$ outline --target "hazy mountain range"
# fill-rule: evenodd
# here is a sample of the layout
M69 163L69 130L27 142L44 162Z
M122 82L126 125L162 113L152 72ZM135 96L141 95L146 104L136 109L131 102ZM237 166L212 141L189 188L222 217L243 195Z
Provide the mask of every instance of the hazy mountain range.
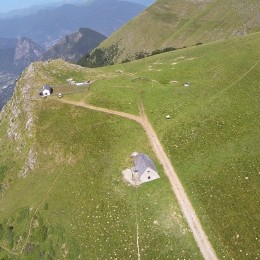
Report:
M63 5L59 4L45 5L9 13L9 18L0 18L0 73L6 76L0 78L0 90L3 92L0 97L0 101L5 96L11 96L13 89L6 83L13 82L22 70L32 62L37 60L53 58L64 58L65 60L75 62L84 55L88 53L94 48L98 46L100 42L128 21L145 9L145 6L136 3L116 0L95 0L83 5L81 1L73 1L74 4ZM90 28L88 29L79 29L81 28ZM8 80L5 79L8 74Z
M103 41L107 38L103 35L93 30L86 28L80 28L79 31L67 36L51 47L43 54L43 60L54 59L60 58L70 62L76 63L81 58L87 53L89 53Z
M76 62L86 54L91 52L96 47L107 37L97 32L87 28L80 28L79 31L65 37L47 50L44 49L29 39L24 37L17 39L0 38L0 110L11 96L13 91L14 82L19 74L30 64L35 61L43 60L56 59L60 58L70 62Z
M94 1L87 5L77 5L67 4L51 9L43 9L38 11L37 13L24 16L10 18L0 19L0 38L11 38L26 37L41 45L46 47L54 44L57 40L61 39L66 35L76 32L80 28L90 28L106 36L111 34L128 21L145 9L145 6L139 4L116 0L97 0L99 1Z
M5 1L1 3L1 7L0 18L17 16L21 16L31 14L36 12L42 9L50 9L67 4L80 5L84 4L85 5L89 4L94 1L92 0L79 0L53 1L52 0L48 1L44 0L35 2L37 1L34 0L28 1L12 0L14 1ZM125 1L132 2L143 5L148 6L155 2L155 0L122 0L120 1Z

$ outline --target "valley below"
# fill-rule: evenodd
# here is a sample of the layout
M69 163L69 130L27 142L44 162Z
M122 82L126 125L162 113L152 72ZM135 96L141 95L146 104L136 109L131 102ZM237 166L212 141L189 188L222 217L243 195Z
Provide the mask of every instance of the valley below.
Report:
M0 73L0 111L3 107L10 99L12 97L15 86L15 82L17 77L13 74L9 73L2 73L4 72Z

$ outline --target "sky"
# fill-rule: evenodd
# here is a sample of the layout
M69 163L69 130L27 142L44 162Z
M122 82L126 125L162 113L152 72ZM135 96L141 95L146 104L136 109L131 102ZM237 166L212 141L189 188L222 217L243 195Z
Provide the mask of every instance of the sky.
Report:
M0 0L0 13L3 13L8 12L12 10L18 9L27 8L31 6L53 3L55 3L59 2L64 3L64 4L72 1L73 0ZM156 0L127 0L127 1L140 3L141 4L148 5L155 1ZM86 2L90 0L88 0L81 0L81 2ZM123 1L125 0L121 0Z

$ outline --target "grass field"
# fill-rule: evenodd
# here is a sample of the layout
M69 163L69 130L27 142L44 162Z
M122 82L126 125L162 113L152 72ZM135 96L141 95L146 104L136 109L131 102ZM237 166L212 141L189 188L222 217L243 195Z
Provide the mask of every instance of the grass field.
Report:
M193 48L168 55L167 54L147 60L147 65L152 67L152 73L144 70L142 62L130 65L131 72L136 73L155 82L145 89L143 95L146 111L167 151L187 191L214 246L222 257L241 259L253 259L259 257L259 246L258 242L259 226L259 187L259 90L258 86L259 74L259 33L243 40L238 39L222 44L211 44L206 46ZM166 122L165 115L172 115L172 120ZM184 82L190 82L189 88L182 87ZM175 80L179 83L168 83Z
M29 172L26 178L18 178L16 173L11 169L5 173L4 181L9 178L9 188L3 191L0 203L0 259L77 259L138 259L137 236L141 257L148 259L170 259L174 258L187 259L202 259L189 229L182 215L167 179L164 175L162 168L156 160L144 133L140 126L128 120L98 113L60 103L57 97L42 99L35 96L35 90L32 90L35 118L34 149L37 153L37 162L33 170ZM122 179L122 170L132 166L130 155L133 151L142 151L150 155L155 161L161 177L158 181L136 188L127 185ZM52 85L57 80L57 84L60 89L62 80L57 79L51 80L51 76L41 68L41 64L36 64L38 81L33 88L37 89L43 82L42 75L47 75ZM7 155L1 152L1 162L5 161ZM2 120L1 130L5 127L6 119ZM5 145L7 141L2 140L1 145ZM54 67L44 68L53 71ZM17 168L22 167L21 161Z
M43 255L55 259L64 256L71 260L80 256L84 259L137 259L137 228L140 245L141 259L202 259L161 167L156 160L143 131L135 122L63 104L55 97L35 101L35 134L34 143L38 158L34 170L25 178L17 178L14 171L20 167L21 159L13 169L7 166L6 157L13 155L12 145L1 139L1 146L9 147L1 157L2 164L0 170L3 181L11 177L10 185L0 200L0 244L18 253L26 238L31 218L33 232L20 259L34 259ZM65 99L88 102L95 105L138 115L138 103L143 102L145 110L180 178L204 228L220 259L258 259L259 255L259 155L259 52L260 34L256 34L217 43L198 46L155 56L129 63L91 70L69 65L61 61L35 64L38 80L34 85L35 89L47 81L61 90L67 91L68 86L63 86L66 79L72 77L76 80L93 80L90 90L64 96ZM160 173L161 179L135 189L122 182L121 170L132 165L129 155L136 150L148 153L155 161ZM0 250L1 258L15 258L5 250ZM7 123L4 118L1 123L0 132L4 135ZM189 82L190 87L184 87L183 82ZM170 114L170 121L164 118Z
M141 99L144 103L146 112L149 116L189 195L204 226L220 256L229 258L242 259L246 258L250 259L259 257L258 243L259 223L259 194L258 189L259 179L259 90L258 86L259 74L259 34L253 34L246 37L191 48L175 52L163 54L127 64L108 67L104 70L108 73L118 73L114 79L98 81L92 88L93 92L86 96L86 100L96 105L124 111L131 113L137 113L137 104ZM183 88L183 82L189 82L191 87ZM164 118L169 114L173 118L169 121Z
M258 242L259 226L259 194L258 190L259 182L259 92L258 84L259 76L259 34L247 38L243 44L235 40L225 44L215 44L191 49L187 51L181 51L171 57L160 58L161 65L156 65L156 69L163 69L157 73L158 88L153 91L147 91L145 98L145 106L150 118L167 150L180 177L205 227L206 231L213 240L213 244L222 257L241 259L253 259L259 257L259 246ZM167 123L163 117L169 113L173 119ZM190 83L190 88L185 88L181 85L186 81ZM169 84L170 81L178 81L178 84ZM185 59L177 59L184 55ZM143 73L144 77L148 74Z

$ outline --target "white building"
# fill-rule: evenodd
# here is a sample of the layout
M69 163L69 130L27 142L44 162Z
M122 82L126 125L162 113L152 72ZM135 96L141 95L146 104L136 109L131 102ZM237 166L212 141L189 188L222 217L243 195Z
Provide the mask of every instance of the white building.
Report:
M133 178L134 179L135 179L136 184L141 184L143 183L152 181L156 179L160 178L160 177L154 164L150 157L142 153L139 153L135 158L134 163L134 167L132 168Z
M49 85L44 85L42 89L39 94L41 96L48 96L52 94L53 92L53 88Z
M124 179L132 185L137 186L143 183L149 182L160 178L160 177L154 164L150 157L142 153L140 153L134 152L131 156L131 158L134 158L134 167L130 169L126 169L122 172L123 174Z

